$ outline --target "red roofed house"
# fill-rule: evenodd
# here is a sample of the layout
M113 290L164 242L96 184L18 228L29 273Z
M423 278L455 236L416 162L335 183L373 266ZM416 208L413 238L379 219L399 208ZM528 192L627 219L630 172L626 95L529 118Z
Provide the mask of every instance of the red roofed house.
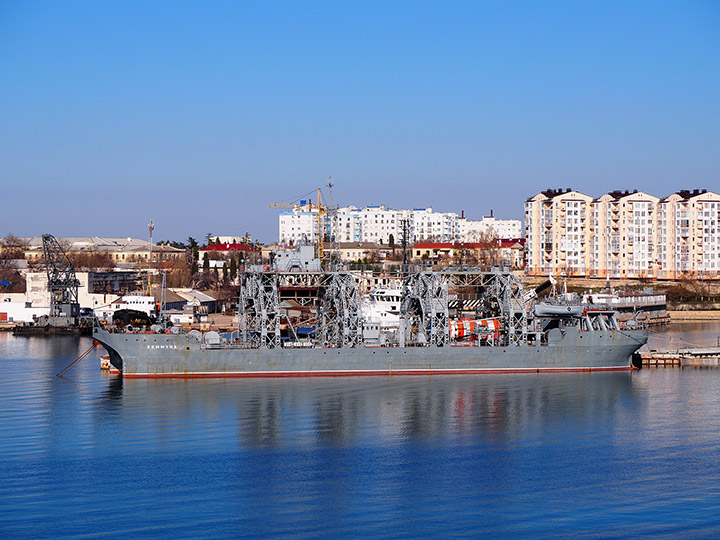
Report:
M201 254L199 264L202 269L205 253L208 256L210 268L222 268L223 263L227 261L232 257L248 263L255 262L261 251L259 248L251 244L243 243L217 243L198 250Z
M487 243L482 242L466 243L459 242L451 243L445 243L425 242L416 244L413 248L413 259L429 261L435 264L462 265L491 264L499 264L499 241L495 240Z
M515 239L503 239L499 240L500 244L500 254L503 265L516 269L524 268L524 264L525 258L524 254L525 238L519 238Z
M250 244L242 243L220 243L201 248L199 251L203 253L208 252L227 254L234 251L241 252L256 252L260 251L258 248Z

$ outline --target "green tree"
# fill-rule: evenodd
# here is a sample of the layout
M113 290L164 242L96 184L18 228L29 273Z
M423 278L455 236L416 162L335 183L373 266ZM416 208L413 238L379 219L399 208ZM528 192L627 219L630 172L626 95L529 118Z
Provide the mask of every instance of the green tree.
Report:
M189 250L190 250L193 260L196 261L198 260L199 252L199 246L197 240L192 237L188 237L188 240L187 245Z
M231 280L235 280L237 276L237 265L236 260L234 255L231 255L230 262L229 272L230 278Z
M228 275L228 266L226 262L223 263L222 271L222 275L223 281L227 279Z
M203 254L203 272L208 272L210 268L208 254L207 252Z

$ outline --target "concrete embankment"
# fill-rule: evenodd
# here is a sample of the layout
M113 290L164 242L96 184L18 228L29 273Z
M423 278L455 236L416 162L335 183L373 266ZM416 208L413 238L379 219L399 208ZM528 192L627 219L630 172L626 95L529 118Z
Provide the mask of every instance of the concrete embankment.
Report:
M669 310L667 312L670 316L671 322L690 321L715 321L720 320L720 310Z
M720 320L720 303L714 302L690 303L679 303L669 302L667 306L667 312L671 317L671 321L713 321Z

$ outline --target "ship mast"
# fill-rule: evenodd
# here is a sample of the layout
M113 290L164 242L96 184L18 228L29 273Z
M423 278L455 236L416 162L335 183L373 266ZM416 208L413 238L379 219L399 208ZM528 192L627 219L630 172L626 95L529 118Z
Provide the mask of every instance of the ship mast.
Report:
M153 245L153 240L154 222L152 217L148 225L149 231L149 244L150 242L149 251L149 256L148 265L151 270L152 267ZM148 269L148 280L147 282L148 296L152 296L151 281L152 272Z

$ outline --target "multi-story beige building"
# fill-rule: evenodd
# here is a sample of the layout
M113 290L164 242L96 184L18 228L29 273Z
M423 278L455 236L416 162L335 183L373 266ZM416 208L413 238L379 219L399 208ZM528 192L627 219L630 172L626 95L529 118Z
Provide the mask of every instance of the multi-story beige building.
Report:
M626 191L612 191L592 201L590 212L590 267L587 276L603 278L649 278L656 277L656 213L658 198L636 190L632 192Z
M720 279L720 195L704 190L680 191L662 199L642 192L614 191L595 199L572 190L545 190L525 202L526 226L526 270L529 275L560 275L605 278L636 278L669 279L689 278Z
M687 190L675 193L661 200L658 205L658 238L659 242L658 261L658 277L673 279L683 277L706 279L720 279L720 195L704 190Z
M526 267L529 275L554 275L583 276L587 275L590 263L590 252L588 244L589 232L589 221L588 212L591 207L592 197L580 193L569 189L546 190L527 200L525 204L526 236Z

